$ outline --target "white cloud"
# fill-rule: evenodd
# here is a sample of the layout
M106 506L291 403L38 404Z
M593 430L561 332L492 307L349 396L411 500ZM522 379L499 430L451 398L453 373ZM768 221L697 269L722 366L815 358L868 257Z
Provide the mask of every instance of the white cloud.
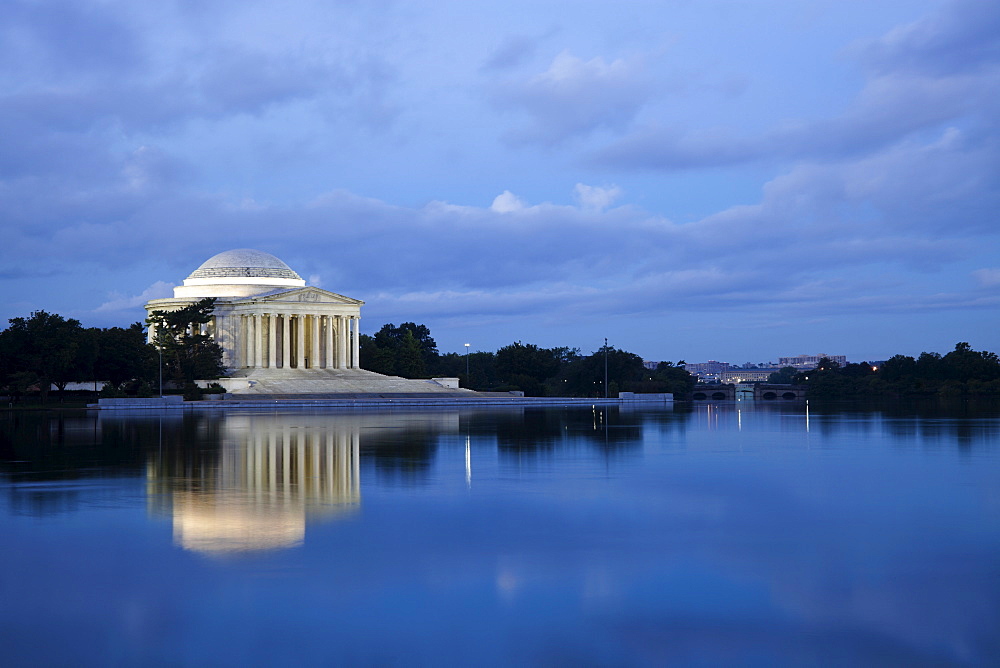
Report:
M147 287L140 295L128 296L117 293L109 294L110 299L96 308L95 312L102 312L123 311L142 306L150 300L155 299L172 297L174 284L162 281L158 281Z
M510 213L523 210L526 206L524 202L508 190L506 190L495 198L490 208L492 212L501 213Z
M618 186L614 185L607 187L593 186L589 186L582 183L577 183L574 190L576 198L581 207L590 210L602 211L607 208L622 195L622 191Z

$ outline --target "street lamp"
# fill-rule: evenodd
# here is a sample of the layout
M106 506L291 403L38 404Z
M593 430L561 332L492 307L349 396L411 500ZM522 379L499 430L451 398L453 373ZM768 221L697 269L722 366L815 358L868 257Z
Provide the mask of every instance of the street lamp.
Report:
M466 349L466 367L467 365L466 381L468 386L471 387L469 376L469 363L470 343L465 343L464 345Z
M609 398L608 397L608 340L605 336L604 343L604 381L605 399Z
M162 352L161 348L157 345L158 359L159 381L159 395L161 399L163 398L162 379Z

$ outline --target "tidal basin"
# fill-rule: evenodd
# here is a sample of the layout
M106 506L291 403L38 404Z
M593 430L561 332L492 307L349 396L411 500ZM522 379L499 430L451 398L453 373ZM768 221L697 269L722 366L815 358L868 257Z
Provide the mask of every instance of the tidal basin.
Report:
M980 665L1000 662L1000 410L995 403L854 405L751 401L656 407L516 408L377 412L313 411L0 413L0 645L6 666L508 665Z

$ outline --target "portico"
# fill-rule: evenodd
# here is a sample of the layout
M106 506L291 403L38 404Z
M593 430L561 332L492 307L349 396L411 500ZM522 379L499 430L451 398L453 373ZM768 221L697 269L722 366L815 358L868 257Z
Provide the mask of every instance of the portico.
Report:
M261 300L233 304L231 313L224 317L230 321L222 325L222 330L229 330L234 345L229 346L231 359L226 359L224 346L224 363L227 367L251 369L359 369L360 316L338 311L334 303L310 302L292 302L288 299L307 295L288 295L285 299ZM220 319L220 315L215 315L216 324ZM312 298L316 293L305 293Z

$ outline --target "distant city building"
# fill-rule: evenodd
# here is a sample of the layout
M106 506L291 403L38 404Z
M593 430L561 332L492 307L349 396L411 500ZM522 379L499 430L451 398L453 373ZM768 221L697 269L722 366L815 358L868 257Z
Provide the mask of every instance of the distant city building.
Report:
M734 383L742 383L765 382L769 379L770 375L780 370L776 367L767 368L739 369L734 368L724 371L720 375L720 381L727 384Z
M688 372L699 377L710 375L717 375L730 368L730 364L713 360L702 363L695 363L685 364L684 367Z
M799 369L811 369L816 367L821 359L825 357L841 366L846 366L847 362L846 356L838 355L819 354L817 355L801 355L790 357L779 357L778 367L791 367Z
M662 362L643 360L643 364L646 369L652 370L656 370L657 366Z

